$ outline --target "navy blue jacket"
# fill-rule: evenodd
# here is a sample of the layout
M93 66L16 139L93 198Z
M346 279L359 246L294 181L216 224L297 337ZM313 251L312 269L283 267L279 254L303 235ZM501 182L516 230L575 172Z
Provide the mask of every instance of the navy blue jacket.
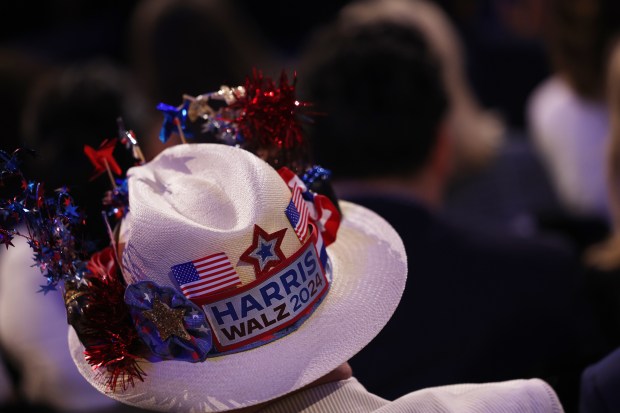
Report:
M401 236L407 252L409 273L404 295L393 317L377 337L351 361L355 376L372 392L391 400L410 391L431 386L457 383L497 381L518 378L540 377L547 380L556 390L564 403L577 403L579 375L586 364L600 356L604 350L599 330L590 310L582 298L582 281L578 263L569 251L555 244L523 239L478 228L466 228L449 223L412 200L377 197L350 198L385 217Z

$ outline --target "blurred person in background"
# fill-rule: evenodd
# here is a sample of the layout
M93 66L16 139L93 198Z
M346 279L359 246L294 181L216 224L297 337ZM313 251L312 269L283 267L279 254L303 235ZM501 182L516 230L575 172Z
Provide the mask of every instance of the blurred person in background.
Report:
M130 23L129 53L132 72L139 88L147 99L152 119L149 136L157 136L161 123L161 114L154 109L159 102L173 104L182 101L182 92L198 94L219 90L223 78L231 85L242 85L247 74L252 73L253 68L263 69L268 73L274 68L278 69L276 56L254 23L235 2L215 0L144 0L137 5ZM143 148L146 158L150 159L167 147L156 139L149 139L144 142ZM168 146L176 142L169 141Z
M604 270L611 270L620 268L620 42L617 37L610 56L606 79L606 103L609 109L609 116L608 120L610 127L606 146L604 167L606 172L606 193L607 201L610 207L610 215L612 227L611 234L605 242L591 248L586 255L586 261L592 266Z
M481 169L487 165L494 157L502 142L504 130L504 126L500 119L490 111L481 108L467 81L462 45L459 36L449 19L439 7L429 1L387 0L383 1L368 2L360 6L352 5L346 8L344 12L347 24L356 25L368 24L380 20L387 20L413 26L422 33L439 61L439 71L448 101L446 128L452 139L453 162L458 173Z
M450 121L450 100L442 68L443 64L427 34L401 12L397 17L360 20L348 18L357 7L373 9L375 2L364 2L343 10L337 22L320 31L305 51L300 69L301 88L320 114L310 129L317 160L332 169L338 196L361 204L379 213L391 223L403 239L409 259L410 276L401 304L389 324L351 363L356 374L369 390L389 399L407 390L459 382L478 382L537 376L547 378L559 394L567 411L576 408L579 376L583 367L608 349L583 294L579 265L571 251L543 241L522 239L476 227L469 227L444 220L440 212L447 185L452 177L455 144Z
M609 113L605 98L605 67L611 40L620 28L620 3L613 0L551 0L549 9L548 36L549 54L554 73L532 93L527 106L528 127L533 141L550 176L554 188L565 211L576 217L593 217L607 222L609 218L609 209L605 179L605 155L609 130Z
M618 390L620 383L620 41L616 37L607 68L607 81L606 100L609 110L609 118L610 130L606 156L607 190L612 226L611 234L605 241L591 247L585 255L586 264L590 267L588 278L592 300L595 304L606 331L617 349L587 368L582 375L580 409L580 413L610 413L620 410L620 397Z

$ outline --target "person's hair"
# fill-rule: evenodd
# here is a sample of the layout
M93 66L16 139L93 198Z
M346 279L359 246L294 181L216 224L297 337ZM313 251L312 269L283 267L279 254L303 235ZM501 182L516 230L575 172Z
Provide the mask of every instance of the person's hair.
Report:
M424 165L436 141L436 137L447 107L447 99L441 83L438 63L421 34L413 27L394 23L382 22L353 27L336 23L319 32L307 48L301 60L300 73L301 96L312 103L317 114L310 131L318 162L333 170L335 178L357 178L413 174Z
M253 67L269 70L271 54L261 34L250 19L234 3L223 0L143 0L138 5L132 19L130 41L132 64L137 80L147 97L157 102L161 101L176 105L184 93L198 94L217 90L223 83L232 86L240 85L251 72Z
M43 182L49 196L54 189L65 185L70 188L80 211L86 213L92 239L105 243L107 236L101 217L102 204L101 199L106 191L112 188L106 174L90 182L93 167L84 153L84 144L97 148L105 139L118 137L117 117L122 117L127 128L135 131L139 140L143 135L144 127L142 119L143 107L142 99L131 89L131 82L122 68L108 61L96 60L73 66L63 67L44 75L32 84L21 119L22 146L35 152L34 159L26 158L22 168L28 179ZM128 150L118 143L114 154L115 158L124 170L132 165L134 161Z
M26 102L21 121L21 132L23 144L37 152L37 161L30 165L33 172L38 173L37 179L44 179L47 184L54 187L79 182L86 182L91 167L83 152L84 144L97 147L104 139L118 137L117 117L122 117L127 127L141 136L145 130L142 122L143 102L133 90L126 72L120 67L108 61L102 60L95 60L85 63L61 68L40 77L32 86Z
M605 78L604 74L611 41L620 28L620 3L616 0L551 0L550 18L548 38L551 60L555 70L564 76L575 91L580 95L587 98L603 98L604 82Z

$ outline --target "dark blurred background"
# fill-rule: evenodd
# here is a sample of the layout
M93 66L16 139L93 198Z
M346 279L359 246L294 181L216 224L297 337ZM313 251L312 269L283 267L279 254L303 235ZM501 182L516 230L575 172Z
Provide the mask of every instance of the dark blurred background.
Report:
M165 147L157 138L161 117L154 106L161 101L177 106L183 93L195 95L216 90L223 84L238 86L255 67L276 78L282 69L295 70L304 47L316 29L332 20L348 1L339 0L303 2L232 0L185 0L177 2L165 0L113 0L102 2L89 2L74 0L50 0L37 3L12 1L2 5L6 23L0 26L0 118L2 123L0 149L10 151L23 145L39 151L40 166L55 169L54 165L75 163L77 169L82 168L81 150L84 144L94 146L104 139L116 136L116 116L123 115L128 128L136 131L148 160ZM496 114L505 124L501 145L485 164L456 176L448 192L443 212L449 217L479 227L500 227L524 238L545 234L559 239L554 229L560 228L561 244L568 243L580 253L589 245L604 238L608 230L606 218L601 216L564 220L556 193L530 139L526 113L528 99L537 86L553 73L547 41L550 0L436 0L456 29L463 47L466 77L480 105ZM61 182L76 178L73 169L62 170L65 175L51 176L48 170L33 172ZM101 116L81 125L79 108L91 112L95 107ZM20 373L5 355L14 382L20 382ZM96 106L104 99L101 91L109 95L110 106ZM70 94L85 90L82 100ZM8 406L18 410L24 407L17 402Z
M28 86L39 75L55 66L82 62L95 58L105 58L124 66L129 66L134 58L130 45L131 19L140 2L135 0L100 2L73 1L50 1L35 5L23 2L10 2L2 6L7 24L0 26L0 86L2 93L3 141L8 143L19 134L16 125ZM545 0L441 0L437 3L448 13L461 34L466 50L468 74L478 97L484 105L498 110L513 128L521 128L524 124L523 110L525 99L531 91L549 72L544 50L543 33L545 13ZM231 2L242 16L257 28L275 54L275 58L288 62L295 58L305 40L314 28L329 21L346 2L341 0L290 4L292 3L267 0L258 2L238 0ZM192 46L197 54L209 54L208 50L200 50L203 40L194 38ZM230 22L232 30L244 31L244 22ZM218 55L210 55L207 60L212 67L218 65Z

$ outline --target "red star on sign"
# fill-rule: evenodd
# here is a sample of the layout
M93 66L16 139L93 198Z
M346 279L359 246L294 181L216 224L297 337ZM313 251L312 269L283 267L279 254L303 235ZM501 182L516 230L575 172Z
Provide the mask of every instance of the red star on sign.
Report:
M117 138L104 140L97 150L88 145L84 145L84 152L93 165L95 170L91 179L92 180L105 172L108 167L113 172L117 175L121 175L122 171L113 156L113 152L117 142Z
M286 232L286 228L280 230L270 234L255 224L252 243L248 249L241 255L240 260L247 262L253 265L257 279L264 276L269 270L277 265L286 258L281 249L281 244L284 238Z

